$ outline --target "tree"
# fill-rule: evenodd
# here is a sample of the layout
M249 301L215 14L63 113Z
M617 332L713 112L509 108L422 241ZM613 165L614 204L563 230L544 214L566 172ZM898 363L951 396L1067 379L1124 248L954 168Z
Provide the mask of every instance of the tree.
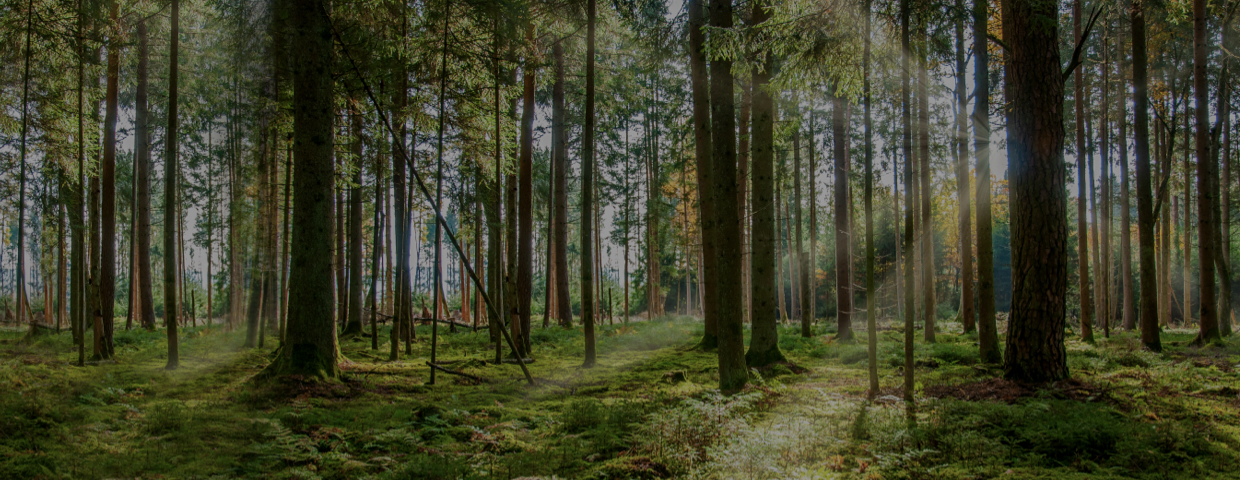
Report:
M565 130L563 47L561 40L552 47L556 63L556 80L553 92L553 153L552 158L554 174L553 176L554 220L552 247L553 269L555 296L558 309L555 313L564 327L572 326L572 311L569 281L567 247L568 239L567 200L567 140Z
M1206 6L1205 0L1193 0L1193 29L1194 45L1193 80L1195 96L1196 148L1198 187L1198 202L1200 245L1199 287L1201 295L1199 333L1194 342L1201 344L1220 339L1220 335L1215 297L1215 268L1214 215L1214 191L1210 186L1213 175L1213 162L1210 154L1211 136L1209 122L1208 89L1207 85ZM1191 304L1191 293L1185 290L1185 304ZM1186 177L1186 185L1190 184Z
M170 370L179 367L179 348L177 334L177 327L180 311L177 294L178 267L177 256L170 253L176 251L177 235L176 222L171 220L176 218L179 210L177 190L179 181L178 136L179 119L177 111L178 103L178 84L179 24L180 0L173 0L171 5L168 92L168 125L165 142L165 178L163 236L164 234L164 314L168 338L168 360L166 368Z
M348 301L349 305L348 316L342 335L359 335L363 332L362 317L362 201L361 195L362 181L362 116L358 99L352 99L350 107L350 120L352 131L351 151L354 161L352 181L348 188L348 236L348 260L349 264Z
M116 130L118 105L119 59L120 38L109 38L107 58L107 82L106 87L103 153L99 176L100 191L97 196L100 201L100 238L98 308L100 323L95 326L103 331L96 333L99 344L97 352L101 358L113 358L114 348L112 336L114 319L114 306L116 275L116 216L115 200ZM118 3L114 0L110 4L110 17L113 24L118 24ZM170 108L170 113L176 112Z
M716 216L714 220L717 276L719 280L717 287L717 323L719 342L720 390L731 391L739 389L747 383L748 375L744 355L741 303L741 249L739 231L730 227L740 221L737 194L734 86L731 59L715 58L710 65L711 82L712 154L713 199ZM733 26L733 14L731 0L710 0L710 27L721 30L731 30Z
M903 244L905 248L904 267L905 303L903 315L904 319L904 374L903 393L907 413L911 419L915 410L914 401L914 323L916 314L915 297L914 258L915 216L913 167L911 113L912 105L910 91L910 58L912 54L910 46L910 0L900 0L901 56L901 127L902 137L901 150L904 161L903 177L905 184L905 223L903 235Z
M689 59L692 91L694 140L696 161L696 177L699 188L699 223L702 227L702 264L703 313L705 329L700 345L704 350L718 347L716 308L717 302L717 280L715 276L715 259L716 253L714 223L712 219L716 214L712 196L704 194L703 189L713 184L711 169L713 161L711 122L710 87L705 47L705 35L703 31L707 23L702 4L703 0L689 0L687 6L689 19L688 23ZM760 7L755 7L755 15L762 15Z
M982 362L995 363L1001 362L995 318L995 306L990 169L989 78L988 31L989 3L985 0L974 0L973 13L975 107L973 111L975 167L978 184L976 188L977 202L978 302L979 355Z
M1084 94L1083 68L1076 68L1074 74L1074 89L1077 175L1076 182L1078 187L1077 206L1078 271L1080 295L1081 329L1082 341L1093 342L1092 325L1093 304L1091 300L1088 242L1086 195L1086 178L1085 157L1086 153L1085 136L1085 122L1084 108L1086 101ZM1082 42L1081 29L1081 0L1073 0L1073 20L1074 40L1077 44Z
M749 366L760 367L786 360L778 345L778 327L777 295L783 295L775 290L777 236L774 191L774 110L770 80L774 65L772 52L763 50L760 54L760 66L752 73L752 154L752 253L750 257L752 316L750 346L744 358ZM766 2L754 2L750 20L753 25L760 25L770 19L770 9Z
M530 347L530 305L532 292L533 260L532 172L533 147L533 128L535 97L536 59L527 57L523 66L524 94L522 103L520 155L518 159L517 210L518 237L516 247L518 253L516 282L518 315L520 323L521 339L518 345L522 355L526 354ZM527 23L526 43L533 47L533 23Z
M975 331L973 279L971 210L969 190L970 183L968 163L967 142L968 133L966 120L967 96L965 85L965 71L967 67L965 57L963 15L958 15L955 20L955 50L956 98L954 150L957 188L959 252L961 260L961 295L959 316L965 333ZM956 6L959 11L964 12L963 0L957 0Z
M1141 288L1140 307L1141 340L1145 347L1153 351L1161 351L1161 344L1159 336L1157 286L1155 276L1154 228L1155 218L1151 180L1149 138L1149 105L1144 0L1133 1L1130 13L1132 42L1132 52L1134 124L1134 140L1138 207L1139 271Z
M333 64L332 27L322 0L300 0L290 6L288 30L291 34L290 49L301 53L292 57L294 122L294 207L288 320L285 345L264 373L269 376L300 375L331 379L339 377L337 341L332 296L322 294L332 289L331 239L328 233L332 227L334 178L333 154L333 81L330 68Z
M1010 108L1008 116L1008 155L1010 160L1012 252L1013 270L1023 274L1014 276L1012 306L1006 343L1004 370L1008 379L1038 382L1058 380L1068 375L1063 341L1067 290L1067 236L1065 186L1063 108L1064 78L1058 52L1057 1L1027 0L1003 0L1003 33L1007 45L1005 87Z
M588 368L593 367L596 361L594 321L595 323L594 272L595 266L594 237L591 220L594 216L596 206L594 202L595 186L594 181L595 159L595 44L596 0L588 0L586 70L585 123L583 129L582 181L581 244L581 301L585 341L585 356L582 367Z
M873 209L873 191L874 175L873 166L872 109L871 86L872 0L866 0L865 5L865 30L863 58L864 145L865 176L864 185L864 203L866 230L866 301L867 321L869 388L866 398L871 399L876 397L879 391L877 348L877 332L875 295L868 293L875 291L874 280L875 259Z
M852 268L851 250L852 240L852 231L850 223L851 195L849 181L849 173L851 169L847 129L849 101L838 91L838 86L834 98L832 126L834 136L835 180L834 196L836 251L835 255L838 328L837 337L841 340L851 340L853 336L851 319L853 307ZM809 277L803 274L803 283ZM807 324L803 321L803 332Z

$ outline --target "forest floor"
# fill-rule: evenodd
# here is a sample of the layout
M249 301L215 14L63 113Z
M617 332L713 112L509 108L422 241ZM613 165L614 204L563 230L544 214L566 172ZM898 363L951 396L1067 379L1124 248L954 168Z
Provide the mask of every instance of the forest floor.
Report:
M441 334L439 359L482 380L440 374L437 385L428 385L429 327L420 327L411 354L389 363L386 328L380 330L380 350L371 351L369 338L342 338L341 351L349 359L342 382L257 383L251 378L267 364L277 342L268 339L266 348L243 349L244 332L227 332L221 327L183 329L180 369L165 371L166 347L163 331L117 331L117 361L76 368L69 333L26 338L24 331L0 330L0 478L563 478L1238 478L1240 467L1240 339L1198 349L1186 347L1194 332L1170 330L1163 334L1164 354L1144 353L1132 333L1116 334L1093 345L1068 340L1070 379L1039 389L1003 381L998 366L979 364L974 336L959 334L959 324L943 323L936 344L916 344L917 410L911 423L901 400L902 333L881 329L878 355L883 393L874 403L865 401L867 352L864 344L834 343L822 328L813 339L801 339L795 327L782 328L780 345L791 362L758 371L752 386L733 396L718 395L715 355L694 348L703 326L689 318L668 318L599 329L599 366L581 370L583 344L580 329L534 329L535 386L528 386L515 364L494 365L486 331Z

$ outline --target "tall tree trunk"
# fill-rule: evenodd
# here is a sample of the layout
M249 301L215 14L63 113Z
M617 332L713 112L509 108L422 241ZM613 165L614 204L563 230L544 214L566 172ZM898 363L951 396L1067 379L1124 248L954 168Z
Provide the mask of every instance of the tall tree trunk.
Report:
M1121 227L1120 250L1121 273L1122 277L1121 288L1122 314L1123 328L1129 332L1136 327L1136 315L1132 277L1131 206L1130 197L1131 193L1128 151L1128 102L1127 94L1132 78L1124 78L1124 72L1128 70L1129 58L1124 52L1124 41L1122 35L1117 43L1118 71L1121 81L1120 95L1116 102L1120 107L1118 132L1119 136L1120 158L1121 194L1120 223Z
M77 77L76 100L77 134L76 139L77 183L71 190L69 219L71 231L71 291L71 314L72 334L77 353L77 366L84 366L85 356L85 346L84 333L86 314L88 310L87 295L87 255L85 251L84 232L86 226L83 216L86 186L85 173L85 148L84 81L85 40L83 32L86 15L81 7L82 0L76 0L77 12L76 38L77 44Z
M741 250L739 229L729 228L739 222L736 179L736 146L734 84L731 60L717 59L710 63L711 83L712 153L713 163L711 172L713 188L711 193L716 215L714 223L716 258L715 262L716 274L720 280L715 291L718 303L716 307L720 377L720 390L736 391L747 383L748 375L744 355L741 303ZM710 26L729 32L733 26L733 10L731 0L710 0Z
M1219 265L1218 271L1220 283L1219 308L1218 312L1220 332L1221 336L1231 336L1232 318L1231 298L1232 284L1230 255L1231 243L1230 229L1231 141L1231 119L1232 75L1230 58L1225 57L1219 81L1218 106L1215 114L1220 120L1222 141L1220 146L1217 140L1220 132L1215 132L1214 155L1217 156L1221 147L1222 153L1222 170L1219 176L1212 176L1211 181L1216 192L1221 192L1219 203L1214 207L1216 221L1215 236L1218 240L1216 248L1216 261ZM1222 23L1222 47L1228 49L1232 48L1232 24L1237 6L1233 2Z
M835 173L834 178L834 201L836 284L838 327L838 339L849 340L853 339L852 324L853 302L851 247L852 243L852 232L849 220L849 210L851 206L849 176L851 168L847 127L848 121L848 100L837 92L833 99L832 125L834 140ZM872 292L866 290L867 297Z
M566 125L564 102L564 69L562 40L553 46L553 54L556 64L556 79L553 90L552 157L554 210L552 250L554 287L553 297L556 304L555 315L559 320L561 326L567 327L571 326L572 318L571 296L569 282L567 250L567 232L568 228L567 211L567 175L568 165Z
M966 119L967 99L965 76L967 65L965 57L964 36L964 17L957 17L955 22L956 64L956 108L955 121L956 131L954 141L956 157L956 174L957 184L959 253L961 260L961 295L959 316L965 333L976 330L974 306L972 234L970 196L970 184L967 147L968 132ZM956 4L957 10L963 11L964 7L963 0L957 0Z
M445 103L447 75L447 61L448 41L450 32L449 21L451 17L451 2L445 2L445 7L442 37L443 41L440 63L439 94L436 164L436 194L431 212L434 217L434 247L432 301L432 318L431 322L432 338L430 363L433 367L437 363L438 323L442 317L441 309L446 310L443 288L444 283L443 274L442 231L448 227L446 223L442 189L444 181L443 164L445 117ZM531 279L527 278L527 290L525 290L523 316L525 327L529 325L529 293L528 286ZM528 188L523 188L524 197L523 212L529 214L533 206L526 200L528 196ZM437 370L431 367L429 384L435 384ZM522 256L533 256L527 242ZM523 231L528 236L532 236L532 231L528 228Z
M595 324L594 271L593 261L595 256L592 223L595 207L594 192L595 146L595 44L596 0L588 0L587 27L585 122L582 133L582 144L583 148L582 163L581 237L580 241L582 254L581 267L581 301L585 343L583 368L593 367L596 362L594 322Z
M309 0L292 7L289 15L290 49L301 53L292 57L295 154L293 240L289 301L289 319L284 347L265 373L273 375L302 375L333 379L339 376L338 358L339 354L335 327L333 297L323 293L331 290L331 243L329 233L332 224L334 180L332 156L334 97L331 70L333 60L331 23L322 0Z
M1189 135L1194 132L1190 122L1196 120L1189 117L1186 112L1185 119L1184 142L1184 168L1183 172L1184 184L1183 209L1183 227L1180 234L1183 247L1183 271L1182 276L1183 284L1181 308L1182 325L1187 326L1192 324L1193 319L1192 258L1193 232L1191 208L1192 200L1192 168L1190 164L1192 154L1189 150L1190 143ZM1194 111L1201 111L1202 103L1198 102L1198 107ZM1208 122L1206 126L1208 136Z
M146 20L138 22L138 81L135 102L135 127L134 131L135 169L137 188L137 210L136 231L138 271L138 302L139 308L137 316L140 325L151 331L155 328L153 307L150 242L151 232L150 207L150 169L149 116L147 108L148 80L148 41Z
M901 123L902 139L901 148L904 159L905 211L904 245L906 253L904 260L905 304L904 319L904 370L903 395L906 407L906 413L910 419L914 417L915 410L914 397L914 324L916 315L914 265L915 259L915 231L916 207L913 187L916 183L913 177L913 163L911 113L912 107L910 84L910 58L912 54L910 42L910 20L911 0L900 0L901 57Z
M933 194L931 182L929 119L928 69L929 57L928 22L921 17L918 27L920 38L920 54L918 87L919 115L918 123L920 136L919 143L921 213L922 217L921 243L922 253L924 336L925 342L935 343L935 329L937 305L935 287L934 234L932 204L931 198ZM928 15L928 12L921 12L921 16Z
M354 99L351 109L352 144L351 148L355 164L353 169L352 184L348 188L349 212L349 233L348 250L349 272L348 293L349 315L342 335L359 335L363 332L362 317L362 197L361 193L362 183L362 116L358 99Z
M979 357L985 363L999 363L1002 358L999 347L995 317L994 265L993 261L990 156L990 125L989 121L990 97L988 41L986 32L988 31L989 3L985 0L973 0L974 67L975 103L973 114L975 166L977 182L976 190L977 202L978 310Z
M180 312L176 287L178 279L178 263L175 255L170 253L177 250L177 232L175 219L179 210L178 186L179 182L178 135L179 120L178 115L178 88L179 18L180 0L172 0L168 87L168 124L165 136L165 154L164 231L164 313L168 339L168 360L166 368L170 370L179 367L179 348L177 335L178 313Z
M111 38L108 45L107 62L107 82L104 130L103 157L100 169L100 236L101 240L100 255L99 309L102 329L100 340L101 353L104 358L112 358L114 354L113 335L115 290L116 282L116 214L115 207L116 193L115 184L116 146L117 142L116 131L118 103L119 63L120 38ZM113 0L110 6L112 24L118 24L118 4ZM175 70L171 70L169 78L175 79ZM175 112L175 107L170 107L170 115ZM175 52L175 43L170 51ZM174 33L176 28L174 19L173 24ZM175 53L170 58L175 61Z
M1195 341L1203 344L1220 339L1215 291L1216 280L1215 276L1214 207L1214 192L1210 185L1214 170L1210 155L1210 136L1207 77L1206 10L1206 0L1193 0L1194 23L1194 56L1193 73L1196 113L1196 148L1198 187L1198 213L1201 243L1200 248L1200 331ZM1185 291L1185 304L1191 306L1191 292ZM1190 182L1186 173L1186 192Z
M877 346L876 297L874 270L875 262L873 211L873 185L874 181L873 160L872 103L871 93L872 1L866 0L864 9L865 21L865 29L863 59L864 144L864 167L865 171L864 190L866 265L866 277L865 282L868 352L868 384L867 399L874 399L879 393ZM900 261L897 255L895 263Z
M1081 336L1083 341L1093 342L1092 327L1093 306L1091 296L1089 261L1089 238L1087 226L1086 185L1086 164L1085 125L1084 106L1086 102L1084 95L1083 68L1077 68L1074 73L1074 87L1076 154L1075 162L1077 167L1076 183L1078 188L1077 209L1078 279L1079 283ZM1073 20L1074 42L1081 43L1081 0L1073 0Z
M410 211L409 186L406 181L410 158L407 140L408 132L408 74L404 57L398 55L393 98L393 111L395 130L392 140L392 160L395 244L394 250L396 255L396 283L393 310L393 324L390 334L389 360L394 361L398 359L400 354L400 340L406 337L405 332L412 327L411 283L409 258L410 254ZM401 38L406 38L408 27L407 20L402 17Z
M519 234L517 248L518 252L517 293L518 306L521 325L521 335L524 352L528 352L530 348L530 303L532 292L533 257L532 253L533 229L532 204L532 185L533 125L535 102L535 71L534 62L527 62L523 68L524 90L521 125L522 139L518 168L518 221ZM533 23L527 23L526 42L533 45ZM583 222L587 222L589 217L583 217Z
M742 270L743 322L750 323L753 317L751 260L752 250L752 239L746 237L747 221L752 210L748 209L749 196L750 130L752 103L752 82L747 82L742 78L740 82L741 91L741 105L739 109L738 126L738 204L740 208L740 217L738 225L742 248ZM699 254L699 278L703 279L699 282L699 296L705 312L706 306L704 283L707 281L705 271L705 253L703 249ZM699 198L703 197L699 192Z
M27 316L25 299L26 279L25 257L26 253L25 237L26 189L26 163L28 126L29 126L28 112L30 81L31 41L34 15L33 0L27 1L27 23L25 35L24 69L23 76L22 106L19 179L19 212L17 224L18 245L16 263L15 294L17 306L17 323L25 320ZM115 92L112 73L116 62L113 50L119 42L114 41L109 49L109 92ZM115 95L109 97L109 112L115 117ZM29 327L32 336L35 331L35 326L32 321ZM115 23L115 13L112 19Z
M1009 322L1004 369L1008 379L1038 382L1058 380L1067 376L1066 355L1063 342L1067 291L1067 238L1065 180L1063 164L1064 133L1062 109L1064 90L1058 46L1057 2L1036 2L1029 0L1003 0L1003 33L1009 48L1006 65L1005 88L1010 106L1008 124L1012 188L1012 251L1013 271L1025 273L1014 276L1011 318Z
M1097 291L1100 298L1099 318L1103 328L1104 338L1109 338L1113 313L1112 263L1111 236L1111 192L1112 178L1110 172L1111 167L1110 146L1110 58L1109 39L1104 36L1102 49L1103 61L1099 66L1102 79L1102 112L1100 161L1101 159L1101 200L1097 215L1100 245L1099 281L1100 287Z
M293 161L292 142L291 136L287 145L285 159L284 194L284 202L282 225L282 252L280 256L281 265L280 270L280 310L278 318L278 323L280 346L284 345L287 323L290 250L290 223ZM379 166L383 163L376 158L376 191L385 185ZM381 211L386 212L384 198L376 193L377 204L376 215ZM377 351L377 332L372 328L372 343ZM380 237L380 224L377 220L375 224L376 238ZM378 241L376 241L376 250L380 249ZM374 328L374 318L372 317L372 326Z
M688 7L689 46L693 111L694 138L696 162L696 178L699 191L699 223L702 228L702 248L704 276L702 280L705 331L699 346L705 349L712 349L718 347L717 314L717 280L715 276L715 259L716 255L714 223L715 211L713 197L708 190L713 183L711 167L713 162L711 122L710 87L705 48L705 34L703 30L707 23L702 0L689 0ZM756 6L754 14L759 16L764 15L760 6Z
M1134 142L1136 161L1139 241L1140 307L1141 341L1147 348L1154 351L1161 351L1158 320L1158 304L1155 265L1153 191L1151 184L1149 141L1149 110L1144 0L1132 2L1131 17L1134 106Z
M817 269L818 237L819 233L817 217L817 158L815 124L815 116L811 113L808 148L809 202L809 249L806 270L808 274L807 284L808 292L808 311L804 314L809 317L809 322L815 322L817 318L816 314L817 300ZM850 257L851 255L851 247L856 242L850 242ZM855 231L850 224L850 234ZM849 193L851 198L852 191L850 187ZM851 156L848 160L851 164Z

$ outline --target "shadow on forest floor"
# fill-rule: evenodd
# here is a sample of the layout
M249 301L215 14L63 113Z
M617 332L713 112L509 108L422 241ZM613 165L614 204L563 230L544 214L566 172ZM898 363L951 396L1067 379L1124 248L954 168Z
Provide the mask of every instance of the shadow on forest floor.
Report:
M780 344L791 363L756 370L753 385L733 397L718 394L715 354L694 348L703 326L690 318L670 319L598 327L599 366L580 369L584 346L580 329L538 328L532 332L535 386L527 386L517 364L492 364L494 350L486 332L442 333L438 360L481 380L439 373L436 385L428 385L429 328L420 328L410 354L389 362L388 329L380 328L380 350L372 351L369 337L342 338L344 378L339 382L286 381L259 385L249 380L269 362L275 341L260 349L243 349L244 332L228 332L218 326L183 330L181 369L165 371L165 333L138 330L116 333L117 361L76 368L69 333L24 339L24 332L0 331L0 478L511 478L522 477L597 478L1133 478L1225 478L1240 468L1240 343L1235 339L1201 349L1185 347L1193 331L1165 331L1163 354L1140 351L1136 337L1123 332L1092 345L1068 340L1071 379L1041 388L1004 381L997 366L978 363L975 337L959 333L959 324L943 322L938 344L916 344L917 408L911 424L901 397L903 352L899 330L880 327L878 355L881 393L876 402L866 402L868 351L863 343L836 343L821 330L815 338L799 338L799 327L781 328Z

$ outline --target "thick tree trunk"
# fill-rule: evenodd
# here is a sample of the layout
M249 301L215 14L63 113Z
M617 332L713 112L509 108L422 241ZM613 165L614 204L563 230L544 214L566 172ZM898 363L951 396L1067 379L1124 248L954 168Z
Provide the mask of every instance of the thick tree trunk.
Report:
M148 78L148 42L146 21L140 21L137 28L139 61L137 70L138 80L135 102L135 127L134 131L135 171L137 187L137 214L135 235L137 243L138 310L137 315L140 325L149 330L153 330L155 326L153 307L150 242L151 232L150 207L150 169L149 116L147 108Z
M736 179L736 146L734 85L731 60L717 59L710 63L711 83L712 151L713 200L716 216L714 223L716 256L715 265L719 280L716 292L718 303L716 310L719 346L720 390L737 391L747 383L748 375L744 355L741 303L741 249L739 231L731 227L739 222ZM733 12L731 0L710 0L710 26L727 31L733 28Z
M520 155L518 166L518 216L517 220L519 235L516 246L518 251L517 268L517 302L521 328L521 343L524 349L523 354L529 353L530 346L530 307L532 291L533 259L532 172L533 142L533 126L535 102L535 71L534 62L527 61L523 69L524 91L522 106ZM533 44L533 24L527 24L526 39L527 44ZM588 221L586 216L582 222Z
M100 166L100 240L99 313L101 319L100 346L102 358L110 358L114 356L113 334L116 273L116 217L115 206L116 194L115 183L116 148L117 144L116 129L118 110L119 57L121 39L116 37L109 39L107 58L107 78L102 162ZM117 2L113 0L110 7L110 17L113 24L119 23ZM174 43L171 49L174 60L176 48ZM175 69L170 72L170 78L175 79ZM175 107L170 106L171 112L175 113ZM23 285L23 298L25 289Z
M323 294L332 290L330 231L332 227L334 179L332 156L333 140L333 81L330 67L333 63L332 28L322 0L306 0L291 8L288 31L292 32L290 49L301 53L292 58L294 86L294 151L295 155L293 241L286 343L265 373L272 375L300 375L330 378L339 377L338 350L332 296Z
M702 0L689 0L688 6L689 14L689 46L693 111L696 178L699 191L699 223L702 228L702 247L704 276L702 280L705 332L699 344L701 348L712 349L718 346L716 306L717 302L717 279L715 275L715 239L716 235L714 222L715 212L713 197L708 190L713 183L711 167L713 162L711 136L710 81L708 77L706 54L704 45L706 20ZM755 15L763 15L760 7L755 7Z
M846 98L837 94L833 99L832 130L833 128L835 165L834 174L834 204L836 283L838 330L838 339L849 340L853 339L852 325L853 301L851 248L852 240L852 233L849 221L849 210L851 206L849 176L851 168L847 127L849 106Z
M1139 239L1140 308L1141 340L1145 347L1156 352L1161 350L1158 319L1158 304L1155 265L1153 191L1151 183L1149 140L1149 109L1144 1L1132 2L1131 17L1134 106L1134 141L1136 164Z
M1058 380L1068 376L1064 343L1067 284L1067 236L1065 178L1063 163L1064 134L1063 121L1063 79L1058 49L1057 2L1035 2L1031 0L1003 0L1003 32L1009 47L1006 64L1005 87L1010 105L1008 125L1012 188L1012 269L1023 274L1014 276L1012 307L1005 352L1005 375L1008 379L1038 382Z
M1215 291L1215 253L1214 230L1215 226L1214 211L1214 190L1210 186L1214 170L1210 155L1209 96L1207 84L1206 0L1193 0L1194 20L1194 51L1193 74L1195 102L1197 176L1200 183L1198 187L1198 213L1201 243L1200 248L1200 330L1196 342L1203 344L1220 339ZM1185 290L1185 304L1191 306L1191 293ZM1187 178L1186 170L1186 192L1191 182Z

